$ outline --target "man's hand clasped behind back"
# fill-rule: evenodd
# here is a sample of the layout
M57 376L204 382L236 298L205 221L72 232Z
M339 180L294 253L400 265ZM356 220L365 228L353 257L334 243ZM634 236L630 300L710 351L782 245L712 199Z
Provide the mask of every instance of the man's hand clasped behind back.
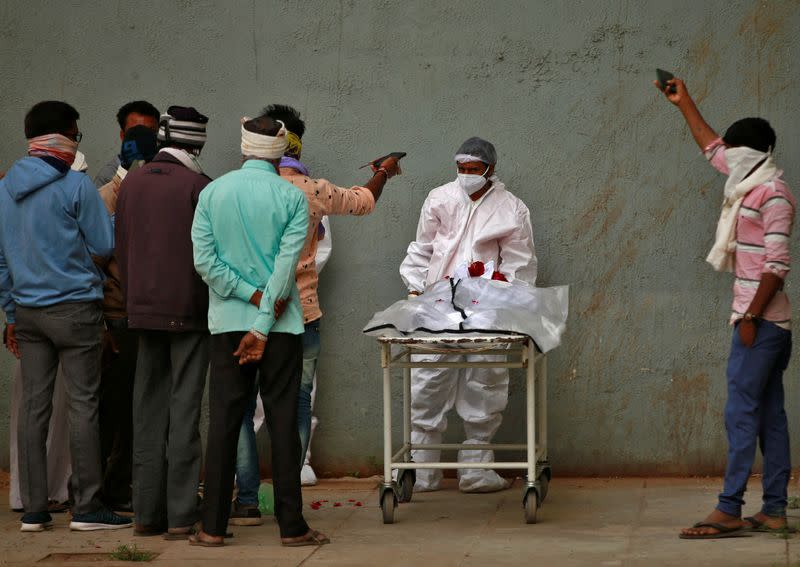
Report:
M249 331L241 340L237 349L232 355L239 358L240 365L261 361L266 343L266 338L262 339ZM285 311L288 304L288 298L277 299L274 305L275 316L275 320L279 319ZM256 307L260 307L263 294L262 290L256 290L252 295L249 302Z

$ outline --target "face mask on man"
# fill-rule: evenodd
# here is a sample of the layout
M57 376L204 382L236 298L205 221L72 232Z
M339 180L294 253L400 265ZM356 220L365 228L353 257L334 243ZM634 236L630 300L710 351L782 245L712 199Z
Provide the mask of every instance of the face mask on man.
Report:
M486 169L483 174L479 175L475 174L469 174L457 173L457 181L462 190L463 190L470 196L483 188L487 181L485 176L488 172L490 166L487 165Z
M739 183L741 183L753 169L767 158L770 154L746 146L726 147L724 156L729 169L729 175L725 189L726 195L731 193Z

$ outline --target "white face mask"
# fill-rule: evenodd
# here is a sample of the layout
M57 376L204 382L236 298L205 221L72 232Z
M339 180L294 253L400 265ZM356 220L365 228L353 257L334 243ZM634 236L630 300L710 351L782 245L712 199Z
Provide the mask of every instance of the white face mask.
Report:
M488 164L486 170L483 175L471 174L467 174L457 173L457 181L462 190L463 190L470 196L480 190L486 184L487 180L485 176L489 169Z
M729 169L729 176L725 186L725 191L726 195L731 194L738 184L744 180L746 175L752 171L755 166L767 158L770 154L744 146L737 146L739 147L726 148L724 156Z

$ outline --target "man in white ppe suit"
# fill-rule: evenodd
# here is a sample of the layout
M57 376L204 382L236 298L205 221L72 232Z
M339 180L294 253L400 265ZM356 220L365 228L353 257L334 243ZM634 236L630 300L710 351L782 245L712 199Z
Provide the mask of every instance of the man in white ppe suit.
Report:
M496 278L535 283L537 268L529 210L521 200L510 193L495 174L496 150L490 142L474 137L464 142L455 156L458 173L457 179L432 190L424 202L415 239L409 246L399 272L411 295L416 295L443 278L466 273L466 267L476 261L494 268ZM474 368L420 368L412 371L411 443L416 444L439 444L447 425L447 412L454 407L464 423L466 444L489 444L501 423L508 396L508 371L504 369ZM459 473L459 489L465 492L491 492L507 488L508 482L490 469L461 469ZM424 469L417 471L415 490L426 491L438 489L442 474L440 470ZM474 450L459 452L459 462L489 462L494 459L491 451ZM417 450L411 454L416 462L438 461L440 450ZM460 355L423 355L418 360L464 360ZM471 355L468 360L497 360L498 357Z

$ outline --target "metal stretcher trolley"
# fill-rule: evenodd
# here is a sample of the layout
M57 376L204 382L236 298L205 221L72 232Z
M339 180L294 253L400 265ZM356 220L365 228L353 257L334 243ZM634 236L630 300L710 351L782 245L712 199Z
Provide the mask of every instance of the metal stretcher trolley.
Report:
M546 355L538 351L532 339L526 335L504 334L437 334L416 333L403 336L377 336L381 349L381 365L383 370L384 450L384 479L380 489L380 500L384 524L393 524L398 503L411 502L415 477L415 469L429 468L444 469L475 468L488 469L525 469L527 473L523 496L524 516L526 523L536 523L538 509L546 498L551 472L547 458ZM526 370L526 444L411 444L411 369L424 367L449 368L480 367L487 368L520 368ZM506 451L526 450L526 460L518 462L434 462L414 463L411 459L411 451L417 449L433 449L450 450L463 448ZM396 368L403 368L403 446L395 453L392 445L392 409L391 388L392 370ZM425 362L412 360L412 354L467 354L506 355L506 361ZM392 473L394 469L398 470L397 480L393 482Z

